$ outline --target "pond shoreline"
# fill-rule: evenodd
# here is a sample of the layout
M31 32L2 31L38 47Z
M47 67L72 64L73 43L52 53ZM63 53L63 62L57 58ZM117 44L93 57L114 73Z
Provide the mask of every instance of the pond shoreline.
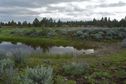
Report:
M88 49L93 49L95 50L91 52L95 52L91 54L97 56L103 56L112 54L118 52L122 50L120 42L116 42L118 43L114 43L103 45L98 48L92 48L94 47ZM64 48L69 46L67 45L69 44L65 45L56 45L50 44L52 45L47 45L48 43L47 44L43 46L44 45L32 45L32 43L29 44L29 41L28 43L26 42L27 43L19 42L22 43L28 46L32 46L34 48L40 47L44 47L48 48L49 46L52 47L56 46L57 47L63 46ZM89 50L86 48L88 47L84 48L83 47L79 48L79 49L73 46L71 47L75 48L79 50L85 49ZM11 41L10 40L9 38L9 41L4 41L6 42L11 42L15 44L18 42L20 41L13 41L15 42ZM85 54L81 52L81 54L76 54L79 55L83 55ZM71 46L70 44L69 47ZM12 38L12 40L13 40L13 39ZM74 53L75 53L75 52L74 51Z
M3 41L3 42L0 43L0 52L1 54L4 50L5 54L9 54L8 53L13 55L13 53L14 53L18 55L18 53L26 55L38 53L45 54L60 55L65 54L72 55L76 55L89 54L93 54L95 52L94 49L82 49L84 48L77 50L79 49L77 49L72 46L64 46L66 47L62 46L46 46L48 47L42 46L35 46L37 47L30 45L29 45L19 42L15 43Z

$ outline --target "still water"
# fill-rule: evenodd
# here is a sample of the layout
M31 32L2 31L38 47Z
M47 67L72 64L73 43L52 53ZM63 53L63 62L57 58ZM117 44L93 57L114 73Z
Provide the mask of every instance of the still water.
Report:
M3 54L8 55L13 53L20 54L22 53L27 55L28 54L37 53L41 53L56 54L74 54L78 55L83 54L90 54L94 53L94 49L81 49L79 50L71 46L65 46L67 47L59 46L53 46L49 47L51 46L46 47L42 47L38 46L39 47L34 47L30 45L25 44L18 42L19 43L5 42L1 42L0 45L0 54Z

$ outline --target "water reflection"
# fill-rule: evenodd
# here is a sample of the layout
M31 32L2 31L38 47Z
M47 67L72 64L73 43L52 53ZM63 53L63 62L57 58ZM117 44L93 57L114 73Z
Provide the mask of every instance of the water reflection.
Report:
M66 47L60 46L44 47L35 47L24 44L19 42L17 43L5 42L1 42L0 45L0 53L7 54L5 55L10 55L12 53L17 52L21 52L17 54L21 54L21 53L25 54L40 53L56 54L74 54L78 55L83 54L90 54L94 53L94 49L86 49L88 50L83 49L79 50L73 47L69 46Z

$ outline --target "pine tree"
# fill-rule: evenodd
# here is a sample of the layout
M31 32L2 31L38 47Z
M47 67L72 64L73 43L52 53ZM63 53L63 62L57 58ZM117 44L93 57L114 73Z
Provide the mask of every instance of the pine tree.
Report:
M33 26L36 27L40 27L40 23L38 19L36 17L33 22Z

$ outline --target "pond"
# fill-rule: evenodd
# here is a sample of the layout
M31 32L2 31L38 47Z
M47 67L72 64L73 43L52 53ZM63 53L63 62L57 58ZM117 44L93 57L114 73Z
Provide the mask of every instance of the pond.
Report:
M83 54L90 54L94 53L94 49L81 49L79 50L71 46L65 46L67 47L59 46L53 46L43 47L37 46L39 47L33 47L33 46L18 42L16 43L8 42L4 42L4 41L0 43L0 54L2 54L3 56L3 54L7 55L15 53L18 54L23 54L21 53L28 55L28 54L37 53L41 53L56 54L72 54L77 55L80 54L78 55Z

